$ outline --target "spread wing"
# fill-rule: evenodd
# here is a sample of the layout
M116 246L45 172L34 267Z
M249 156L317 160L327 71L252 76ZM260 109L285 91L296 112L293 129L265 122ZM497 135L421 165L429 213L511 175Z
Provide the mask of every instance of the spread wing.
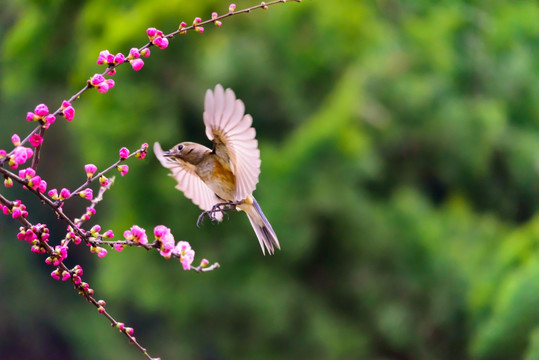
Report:
M163 151L159 143L155 142L153 147L155 155L163 166L171 170L171 175L178 183L175 187L184 193L186 197L190 199L203 210L211 210L214 205L220 202L214 193L199 177L195 172L193 165L178 159L163 156ZM217 212L213 216L219 221L221 221L223 213Z
M251 194L255 190L260 172L260 153L258 149L258 143L255 137L255 129L251 127L252 117L244 113L245 109L243 102L235 97L234 92L230 89L224 90L222 86L218 84L213 93L210 89L206 92L203 118L206 128L206 133L209 139L213 141L215 146L215 152L222 157L229 158L232 171L236 177L235 201L241 201Z

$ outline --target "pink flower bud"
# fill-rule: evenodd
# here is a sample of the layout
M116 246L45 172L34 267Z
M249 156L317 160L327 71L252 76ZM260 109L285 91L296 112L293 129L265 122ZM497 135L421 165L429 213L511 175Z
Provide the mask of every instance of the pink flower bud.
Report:
M54 123L56 119L54 115L52 114L48 114L50 115L45 116L44 120L45 124L46 129L47 128L52 124Z
M107 230L103 235L104 238L113 238L114 236L114 234L112 230Z
M211 18L215 20L218 16L217 12L213 12L211 16Z
M93 164L86 164L84 168L86 173L87 177L90 178L94 175L97 170L97 167Z
M138 49L136 48L131 48L129 54L128 58L135 59L140 57L140 54Z
M12 187L13 185L13 180L10 178L8 177L4 179L4 186L7 187Z
M7 152L5 150L1 149L0 150L0 160L4 159L7 155Z
M125 247L125 245L117 243L116 242L113 246L116 251L121 252Z
M50 274L52 278L56 280L60 280L60 271L57 269L55 270Z
M58 200L58 194L57 189L51 189L48 193L49 197L50 197L54 200Z
M109 179L107 178L103 175L101 175L99 179L100 185L103 186L107 186L109 183Z
M202 34L204 31L204 27L197 26L196 28L195 26L195 32Z
M92 234L93 235L97 235L101 230L101 226L97 224L93 226L90 230L90 231Z
M157 31L158 30L154 27L151 27L147 29L146 32L149 37L152 38L156 35Z
M116 64L120 64L124 62L125 60L125 56L121 53L117 53L114 58L114 63Z
M81 197L90 201L93 199L93 190L91 188L87 188L85 189L78 194L81 196Z
M61 189L59 199L62 200L68 199L71 195L70 191L68 189L64 188Z
M153 40L153 44L160 48L161 49L165 49L167 46L168 48L169 43L168 39L164 37L158 37Z
M144 65L144 61L138 58L137 59L131 60L130 59L130 63L132 67L135 71L139 71Z
M148 48L144 48L146 49L143 49L140 53L141 56L146 57L146 58L150 56L150 49Z
M75 109L70 105L68 106L62 110L62 112L67 121L72 121L74 117L75 113Z
M193 25L197 25L198 24L202 22L200 21L202 21L200 17L196 17L193 22Z
M204 268L205 267L209 265L209 261L208 260L204 258L204 260L203 258L200 264L200 267Z
M71 274L67 271L63 271L62 274L62 281L65 281L71 278Z
M95 74L90 80L90 84L95 87L105 81L104 77L100 74Z
M215 21L214 22L215 26L216 26L220 28L222 26L222 22L217 20Z
M170 229L163 225L159 225L154 228L154 234L157 239L159 239L169 233L170 233Z
M41 181L38 187L38 192L42 194L45 193L45 192L47 188L47 182L45 180L41 180Z
M97 85L97 88L98 92L102 93L106 93L109 89L108 83L106 82L101 82L101 83Z
M36 121L40 118L32 112L27 112L26 120L29 121Z
M14 146L19 146L21 141L19 136L17 134L13 134L11 138L11 140Z
M129 170L129 169L128 165L123 164L125 165L120 165L116 168L120 171L121 176L123 176L127 174Z
M229 5L229 12L234 12L236 8L236 4L233 3Z
M108 252L107 251L106 249L101 247L97 247L97 256L100 258L102 258L106 256Z
M43 141L43 139L41 135L36 133L31 136L29 140L32 145L32 146L37 147L41 145Z
M61 108L64 109L71 106L71 103L65 100L62 103Z
M129 156L130 152L126 147L122 147L119 151L119 155L121 159L125 160Z
M39 116L44 116L48 114L49 112L49 111L48 107L44 104L40 104L38 105L37 105L34 111L35 114Z

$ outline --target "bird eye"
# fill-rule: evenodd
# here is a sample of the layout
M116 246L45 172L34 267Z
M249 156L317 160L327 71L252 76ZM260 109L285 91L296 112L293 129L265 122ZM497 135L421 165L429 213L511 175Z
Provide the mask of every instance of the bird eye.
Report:
M184 145L180 145L177 147L178 151L181 151L184 147Z

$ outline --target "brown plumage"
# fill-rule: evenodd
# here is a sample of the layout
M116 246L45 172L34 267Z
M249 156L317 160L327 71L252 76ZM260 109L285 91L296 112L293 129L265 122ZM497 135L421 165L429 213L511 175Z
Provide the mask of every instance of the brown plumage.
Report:
M245 108L243 102L235 97L234 92L230 89L224 90L221 85L217 85L213 93L210 89L206 92L204 112L203 116L208 138L214 142L213 150L194 142L181 142L164 153L159 143L154 143L154 152L163 166L171 170L173 176L178 183L176 187L202 209L210 212L217 203L234 203L237 209L244 211L247 215L260 243L263 253L267 249L270 254L274 254L274 248L280 246L276 235L252 194L256 187L260 170L260 155L251 116L244 113ZM222 218L222 213L216 211L213 215L219 222Z

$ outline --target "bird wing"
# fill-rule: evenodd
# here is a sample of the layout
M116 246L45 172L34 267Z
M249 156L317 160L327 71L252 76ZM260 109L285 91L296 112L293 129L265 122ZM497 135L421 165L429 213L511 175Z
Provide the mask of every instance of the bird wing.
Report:
M200 178L195 172L194 165L185 162L180 159L172 158L164 156L163 151L159 143L156 142L153 149L156 156L163 166L171 170L171 175L177 182L176 188L183 192L186 197L190 199L203 210L211 210L214 205L221 202L214 193ZM213 215L216 220L221 221L222 217L222 213L216 211Z
M251 194L257 186L261 163L255 129L251 127L252 117L244 113L245 107L242 101L236 98L234 92L230 89L224 90L222 86L218 84L213 92L208 89L205 96L204 112L203 117L208 138L213 141L215 146L214 150L217 155L229 159L232 172L236 178L235 201L241 201Z

